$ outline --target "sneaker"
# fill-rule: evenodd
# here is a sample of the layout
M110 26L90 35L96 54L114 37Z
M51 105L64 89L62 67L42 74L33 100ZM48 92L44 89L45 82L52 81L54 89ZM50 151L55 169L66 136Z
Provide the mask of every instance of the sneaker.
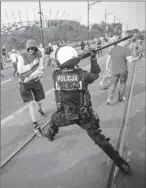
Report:
M112 103L112 102L108 97L107 104L107 105L111 105Z
M121 102L124 102L126 99L126 97L123 97L118 99L120 103Z
M38 124L36 122L35 125L34 124L33 130L38 136L43 137L44 135L42 130Z

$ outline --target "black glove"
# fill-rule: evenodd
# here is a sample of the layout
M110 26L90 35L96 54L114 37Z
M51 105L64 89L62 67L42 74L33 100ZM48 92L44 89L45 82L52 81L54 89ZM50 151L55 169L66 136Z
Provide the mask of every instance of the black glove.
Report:
M88 51L86 51L80 54L79 55L80 58L83 59L84 59L90 56L91 53Z
M95 49L90 49L90 54L91 52L90 59L91 60L96 59L97 50Z
M143 54L142 53L138 53L138 55L140 60L143 56Z

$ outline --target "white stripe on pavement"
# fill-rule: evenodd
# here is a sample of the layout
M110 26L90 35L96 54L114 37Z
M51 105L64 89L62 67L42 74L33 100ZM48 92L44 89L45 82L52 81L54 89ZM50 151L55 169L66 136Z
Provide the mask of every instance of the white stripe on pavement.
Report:
M6 124L6 122L7 122L15 116L21 113L27 109L28 108L28 104L18 110L7 117L5 119L1 120L1 127L5 126L3 125ZM45 95L46 96L53 92L54 90L54 88L52 88L46 92ZM91 65L88 65L83 69L87 70L90 66ZM104 58L105 57L107 56L105 55L106 56L102 56L102 57L98 59L98 61Z
M12 81L12 79L8 79L8 80L1 82L1 84L8 83L6 82Z

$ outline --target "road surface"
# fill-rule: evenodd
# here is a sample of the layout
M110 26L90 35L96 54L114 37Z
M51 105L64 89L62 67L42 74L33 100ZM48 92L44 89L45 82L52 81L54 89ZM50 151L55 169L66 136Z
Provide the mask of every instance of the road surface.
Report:
M7 167L2 170L1 179L1 184L2 188L14 188L18 187L25 188L31 187L32 188L79 188L104 188L107 181L109 170L109 158L102 152L98 146L94 145L93 141L87 136L86 132L76 125L65 127L66 128L61 128L54 141L50 143L47 139L36 137L34 139ZM136 173L133 177L127 177L126 182L128 182L129 188L137 188L137 187L144 188L142 183L144 175L144 166L142 166L141 159L144 161L144 118L144 97L145 93L144 70L145 66L144 59L138 62L143 67L137 67L137 78L135 84L135 89L132 98L132 106L129 120L132 124L130 128L128 129L125 143L129 144L123 154L127 158L129 159L132 166ZM101 91L98 86L100 81L100 78L92 84L89 88L91 92L93 107L98 114L101 120L101 127L106 136L111 138L111 143L116 146L122 122L126 102L116 104L112 106L106 106L107 95L107 91ZM26 110L22 113L18 114L4 124L2 124L2 128L1 149L2 153L1 158L3 160L25 140L32 132L32 126L30 122L28 111ZM45 118L38 117L39 122L43 123L47 121L55 110L54 93L50 91L43 102L44 109L48 116ZM125 176L122 176L120 172L116 182L117 188L125 183ZM130 87L132 67L133 68L132 63L129 67L129 75L126 94L128 93ZM86 67L89 71L89 61L87 60L80 65ZM105 62L104 57L101 60L101 64ZM138 184L139 175L141 178L140 184ZM100 76L105 75L104 70ZM48 78L46 81L46 86L48 86ZM140 124L139 128L136 124ZM138 110L136 114L134 111ZM133 153L131 155L131 149ZM138 186L136 187L133 183Z

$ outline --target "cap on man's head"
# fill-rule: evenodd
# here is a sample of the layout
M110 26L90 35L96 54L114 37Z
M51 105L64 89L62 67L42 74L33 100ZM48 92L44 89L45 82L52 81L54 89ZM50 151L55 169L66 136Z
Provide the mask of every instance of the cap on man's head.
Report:
M31 39L27 41L26 46L26 48L27 52L29 48L36 48L36 52L38 49L38 47L36 41L33 39Z

